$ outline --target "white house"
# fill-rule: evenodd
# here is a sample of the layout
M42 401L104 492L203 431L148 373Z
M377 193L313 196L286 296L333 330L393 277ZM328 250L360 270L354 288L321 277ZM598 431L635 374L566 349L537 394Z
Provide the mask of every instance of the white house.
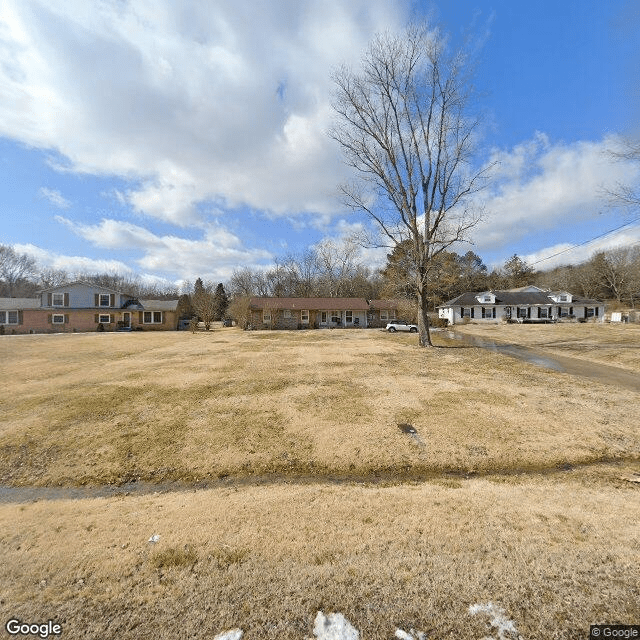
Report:
M527 286L516 289L479 292L467 292L439 306L438 313L440 318L448 320L449 324L458 324L462 322L493 323L504 321L511 322L538 323L562 321L586 322L604 322L604 303L593 299L582 298L566 291L547 291L535 286Z

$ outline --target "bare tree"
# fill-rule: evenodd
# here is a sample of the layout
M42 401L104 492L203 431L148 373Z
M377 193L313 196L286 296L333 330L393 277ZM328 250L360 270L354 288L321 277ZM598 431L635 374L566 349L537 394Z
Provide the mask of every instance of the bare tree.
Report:
M462 52L449 57L445 50L445 38L437 31L423 26L411 26L401 35L380 35L373 40L364 56L361 70L357 73L345 67L334 74L336 91L333 105L337 115L337 122L330 134L340 145L347 164L356 171L356 182L341 187L345 203L354 210L366 213L374 222L384 242L377 245L392 247L409 240L411 249L409 254L415 265L420 346L431 346L427 312L429 296L429 275L434 258L455 242L465 240L467 233L480 219L479 214L470 204L469 197L480 188L487 169L472 169L472 158L478 121L470 116L471 84L467 71L468 60Z
M199 277L194 286L194 293L192 297L192 305L198 316L204 324L206 331L209 331L216 314L217 306L216 300L212 291L212 287L211 283L203 284Z
M34 259L25 254L21 254L17 252L10 245L0 245L0 281L3 281L7 289L9 297L14 297L16 285L21 281L31 279L36 273L36 263Z
M637 186L618 184L615 189L606 191L612 205L636 208L640 207L640 192ZM611 157L619 161L625 161L634 162L640 164L640 138L636 139L627 138L624 142L620 150L610 152Z

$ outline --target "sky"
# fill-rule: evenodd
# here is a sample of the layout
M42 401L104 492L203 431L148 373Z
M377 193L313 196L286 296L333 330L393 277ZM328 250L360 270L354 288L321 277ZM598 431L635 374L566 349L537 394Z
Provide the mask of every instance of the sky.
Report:
M0 0L0 242L35 257L41 266L75 272L115 272L152 282L180 284L197 279L224 283L237 268L261 269L329 238L340 240L368 224L365 217L345 210L338 197L338 185L350 177L337 146L326 134L332 122L332 71L344 63L355 67L375 33L400 30L411 20L428 19L440 25L454 47L470 36L477 59L474 80L482 126L475 163L493 165L491 180L477 197L485 216L458 252L475 251L489 267L498 266L515 253L540 269L581 262L597 251L640 242L640 212L612 209L603 194L617 184L640 184L640 165L612 161L609 152L619 146L621 137L640 133L640 4L635 0L442 0L432 3L403 0L220 0L210 3L183 0ZM366 251L361 256L373 269L383 264L385 251Z

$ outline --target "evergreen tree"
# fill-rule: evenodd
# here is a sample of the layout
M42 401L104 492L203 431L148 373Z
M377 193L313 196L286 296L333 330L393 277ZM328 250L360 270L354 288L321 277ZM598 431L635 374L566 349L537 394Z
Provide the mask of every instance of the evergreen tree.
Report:
M214 306L215 310L214 315L214 320L218 321L223 319L229 304L229 301L223 285L222 283L219 283L215 291L214 296Z

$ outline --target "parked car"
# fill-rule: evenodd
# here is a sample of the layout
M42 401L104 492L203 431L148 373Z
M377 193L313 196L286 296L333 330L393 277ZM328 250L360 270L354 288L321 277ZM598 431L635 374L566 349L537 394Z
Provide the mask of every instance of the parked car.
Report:
M392 333L398 331L404 331L412 333L418 333L418 327L416 324L412 324L402 320L395 320L386 324L386 330Z

